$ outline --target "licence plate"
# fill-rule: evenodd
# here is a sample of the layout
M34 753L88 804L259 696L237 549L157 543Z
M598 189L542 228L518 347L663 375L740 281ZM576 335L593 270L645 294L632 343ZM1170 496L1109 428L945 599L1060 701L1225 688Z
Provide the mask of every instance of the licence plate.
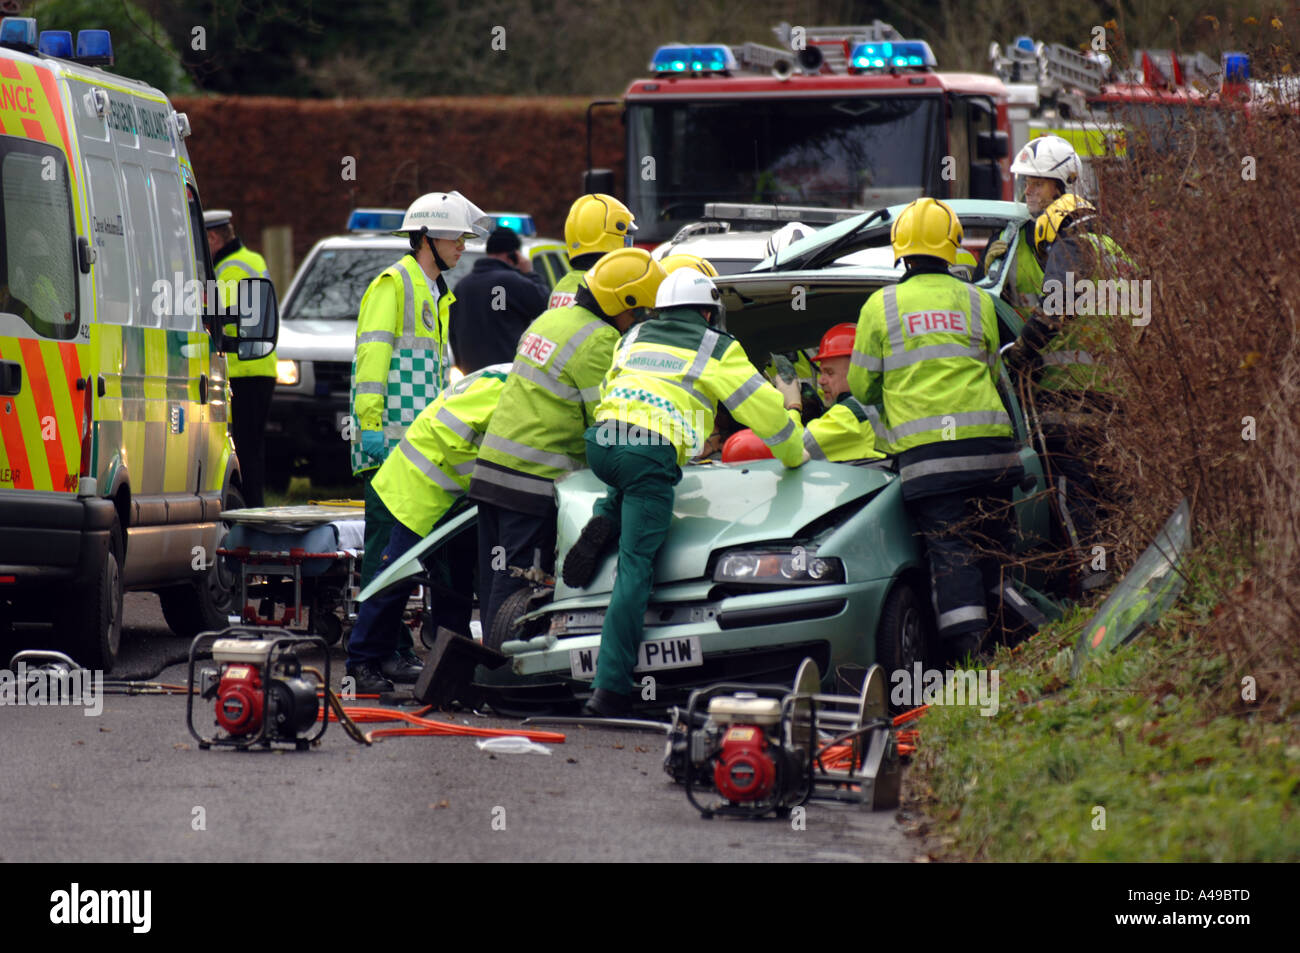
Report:
M639 646L637 663L634 667L635 672L654 671L703 666L703 656L698 635L674 638L647 640ZM597 647L570 650L571 675L575 678L588 680L594 678L599 651Z

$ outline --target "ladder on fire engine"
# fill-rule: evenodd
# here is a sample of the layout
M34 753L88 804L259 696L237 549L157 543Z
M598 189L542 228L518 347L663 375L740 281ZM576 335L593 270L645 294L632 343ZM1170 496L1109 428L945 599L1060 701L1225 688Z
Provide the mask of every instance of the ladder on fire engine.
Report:
M780 48L752 42L731 48L740 65L749 69L770 71L779 78L790 75L797 66L807 73L828 72L842 74L848 71L850 53L858 43L902 41L906 38L891 25L875 19L870 25L810 27L803 27L801 50L794 49L794 27L784 22L772 28L780 44ZM816 51L821 57L814 55L805 63L798 63L801 52Z

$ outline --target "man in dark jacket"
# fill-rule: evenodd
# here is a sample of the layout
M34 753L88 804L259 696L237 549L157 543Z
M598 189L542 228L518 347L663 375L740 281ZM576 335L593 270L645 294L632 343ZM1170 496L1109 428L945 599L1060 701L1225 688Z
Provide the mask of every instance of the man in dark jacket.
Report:
M460 280L454 288L455 300L450 315L450 340L457 365L463 373L470 374L488 365L513 361L520 337L532 321L545 310L549 291L543 278L533 270L529 256L520 253L521 241L511 228L498 227L487 239L485 256L476 261L471 273Z

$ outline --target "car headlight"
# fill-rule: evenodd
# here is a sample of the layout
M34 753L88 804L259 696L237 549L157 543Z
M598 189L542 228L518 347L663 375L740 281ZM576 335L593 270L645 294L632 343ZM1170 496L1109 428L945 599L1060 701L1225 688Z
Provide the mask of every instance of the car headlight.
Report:
M294 360L278 359L276 366L276 379L278 385L291 386L297 385L300 379L298 363Z
M796 546L787 550L741 551L727 553L719 560L714 573L714 582L766 586L814 585L840 583L844 580L843 564L838 558L817 556L815 552Z

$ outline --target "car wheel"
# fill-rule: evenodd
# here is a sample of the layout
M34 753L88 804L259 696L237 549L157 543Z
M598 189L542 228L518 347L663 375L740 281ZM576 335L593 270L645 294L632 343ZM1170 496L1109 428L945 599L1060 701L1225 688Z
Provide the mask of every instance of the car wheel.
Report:
M544 620L536 620L525 627L516 627L515 623L518 618L536 608L533 587L525 586L512 593L500 604L494 617L491 631L484 633L484 646L499 652L505 642L513 640L527 640L541 633L546 624Z
M929 608L913 585L901 580L891 590L886 600L876 632L876 661L888 675L900 670L911 672L916 662L925 662L930 633Z
M108 545L86 581L71 594L57 614L55 622L60 639L70 647L71 653L82 666L110 672L120 652L122 628L124 588L121 569L123 547L119 522L115 518L110 529Z
M175 635L192 639L201 632L222 630L228 627L230 615L235 613L237 578L216 554L212 552L208 568L198 582L162 590L159 594L164 619ZM236 487L228 487L223 500L223 511L244 508L244 499ZM218 537L218 549L222 544L230 524L223 522Z

